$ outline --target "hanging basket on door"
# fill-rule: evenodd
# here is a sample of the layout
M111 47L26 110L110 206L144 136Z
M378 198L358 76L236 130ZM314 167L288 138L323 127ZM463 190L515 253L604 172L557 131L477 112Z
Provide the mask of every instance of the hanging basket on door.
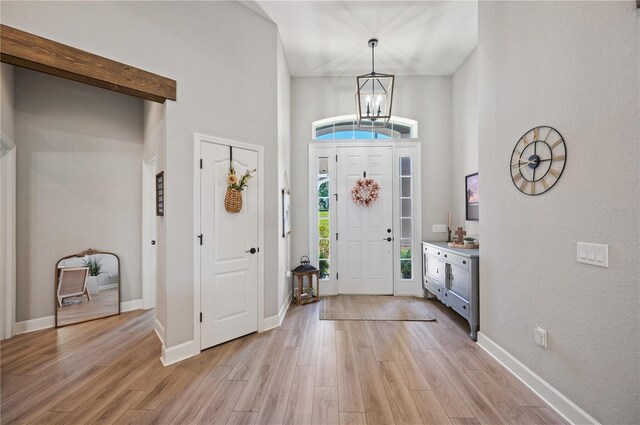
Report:
M368 207L375 202L378 198L380 189L380 185L374 180L370 178L362 178L357 181L355 185L352 189L352 199L357 205Z
M226 178L227 186L224 203L226 211L230 213L238 213L241 211L243 204L243 191L248 185L249 180L254 177L251 175L256 172L256 169L248 170L239 178L236 175L232 160L231 159L227 179Z
M242 191L229 187L227 187L224 204L227 212L234 213L239 213L242 208Z

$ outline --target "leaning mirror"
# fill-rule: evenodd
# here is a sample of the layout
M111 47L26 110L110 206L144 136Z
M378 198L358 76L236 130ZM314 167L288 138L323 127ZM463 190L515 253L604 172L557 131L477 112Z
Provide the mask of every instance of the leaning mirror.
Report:
M120 266L118 256L112 253L93 250L87 250L80 253L67 256L59 260L56 266L55 279L56 326L59 327L119 314L120 310Z

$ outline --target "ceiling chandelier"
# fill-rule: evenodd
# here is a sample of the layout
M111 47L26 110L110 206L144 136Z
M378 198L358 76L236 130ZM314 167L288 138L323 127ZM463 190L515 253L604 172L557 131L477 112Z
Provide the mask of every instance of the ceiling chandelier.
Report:
M394 79L394 75L378 73L375 72L375 62L374 49L378 44L378 40L374 38L368 41L368 45L371 49L372 65L372 71L367 74L361 75L357 77L357 91L356 98L358 127L364 122L372 126L378 124L382 126L386 125L389 121L391 117L391 110L393 97Z

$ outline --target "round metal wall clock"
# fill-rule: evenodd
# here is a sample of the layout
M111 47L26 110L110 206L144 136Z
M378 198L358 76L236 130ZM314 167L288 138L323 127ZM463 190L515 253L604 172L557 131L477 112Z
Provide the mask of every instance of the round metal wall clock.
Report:
M563 136L555 129L548 126L540 126L527 131L518 141L513 150L510 161L510 172L513 183L522 193L533 196L543 194L554 186L561 177L566 163L567 151Z

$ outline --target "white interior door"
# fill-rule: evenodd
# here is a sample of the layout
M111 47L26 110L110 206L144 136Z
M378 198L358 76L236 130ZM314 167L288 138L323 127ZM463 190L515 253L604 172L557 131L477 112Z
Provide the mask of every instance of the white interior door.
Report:
M345 294L393 294L393 192L392 177L393 171L392 162L393 154L392 147L342 147L337 149L338 157L337 177L338 209L338 292ZM368 207L357 205L352 199L351 191L357 181L366 174L366 178L372 178L381 185L378 199Z
M201 172L201 232L202 236L201 257L201 350L256 331L258 316L258 288L257 277L259 249L258 245L258 187L259 171L254 176L249 185L243 192L243 205L240 213L230 213L225 210L224 201L227 186L226 181L231 155L236 173L239 177L248 169L257 169L258 152L233 147L232 154L229 146L205 142L201 142L202 167Z

